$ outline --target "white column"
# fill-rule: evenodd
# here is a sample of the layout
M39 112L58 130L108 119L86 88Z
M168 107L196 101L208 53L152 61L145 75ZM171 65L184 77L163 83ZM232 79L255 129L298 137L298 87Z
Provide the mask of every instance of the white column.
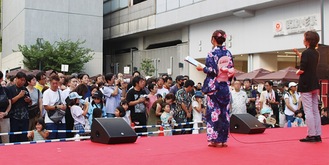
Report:
M277 55L275 54L253 54L252 57L248 57L248 64L251 60L252 65L252 70L253 70L257 69L262 68L272 71L276 71L277 69ZM250 59L251 59L250 61L249 60ZM248 66L249 68L249 65Z

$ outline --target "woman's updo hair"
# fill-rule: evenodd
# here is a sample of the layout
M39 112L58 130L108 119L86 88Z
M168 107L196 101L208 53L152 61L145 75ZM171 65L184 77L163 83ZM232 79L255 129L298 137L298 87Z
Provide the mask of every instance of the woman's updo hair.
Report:
M216 40L217 44L222 45L226 40L226 33L222 30L217 30L213 33L212 37Z

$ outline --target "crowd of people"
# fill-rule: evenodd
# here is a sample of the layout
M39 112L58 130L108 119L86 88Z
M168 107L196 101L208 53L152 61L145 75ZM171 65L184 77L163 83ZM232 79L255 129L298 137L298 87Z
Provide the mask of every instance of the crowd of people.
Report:
M305 126L303 106L303 101L296 82L291 82L276 84L271 81L266 81L262 90L257 89L250 79L246 79L241 82L234 79L234 69L231 53L222 45L226 36L224 31L215 31L212 37L212 42L214 46L212 53L207 56L206 67L197 66L197 70L207 74L205 81L196 83L187 76L179 75L174 79L166 74L156 77L144 78L139 71L134 71L131 77L127 77L120 73L116 74L108 73L104 75L100 74L91 79L87 73L67 75L55 71L47 75L41 71L35 75L18 72L15 77L4 79L3 74L0 70L0 81L9 83L1 83L0 92L0 129L1 133L23 131L32 131L27 134L17 134L0 136L2 143L19 142L30 140L35 140L65 138L76 136L84 133L75 134L70 132L50 132L46 130L90 130L94 118L109 118L120 117L131 126L158 125L162 124L165 131L165 136L184 134L197 134L203 131L200 127L206 127L209 146L218 146L225 147L229 131L229 119L232 114L251 114L267 127L280 127ZM144 128L135 128L136 133L158 131L158 127ZM322 108L322 124L328 124L328 108ZM192 130L170 131L174 129L182 128L194 128ZM186 126L179 123L194 122Z

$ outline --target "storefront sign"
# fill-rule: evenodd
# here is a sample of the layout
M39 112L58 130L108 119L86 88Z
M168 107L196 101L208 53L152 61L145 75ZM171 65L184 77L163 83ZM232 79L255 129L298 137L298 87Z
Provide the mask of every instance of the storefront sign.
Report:
M320 16L318 15L310 15L312 16L307 16L295 18L290 18L290 19L274 21L273 23L274 35L275 37L279 36L283 36L287 35L303 33L309 30L321 30L321 25Z

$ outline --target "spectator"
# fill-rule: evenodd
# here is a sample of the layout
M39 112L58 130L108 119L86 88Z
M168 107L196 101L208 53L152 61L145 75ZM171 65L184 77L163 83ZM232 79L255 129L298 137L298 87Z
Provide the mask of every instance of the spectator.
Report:
M105 76L105 80L107 84L108 85L104 87L104 94L106 103L107 117L115 117L115 108L119 106L121 99L121 95L122 91L119 89L118 84L118 83L115 78L115 75L111 73L107 73Z
M68 87L67 86L65 83L66 76L62 73L59 72L58 75L60 79L59 84L59 89L63 91L64 90Z
M293 125L297 126L298 127L302 127L306 126L303 117L302 119L303 114L301 110L297 110L294 112L295 116L295 120L293 121Z
M91 86L89 84L90 80L89 79L89 75L85 73L80 73L78 76L79 81L80 83L78 84L83 84L87 85L88 89L87 93L84 95L83 94L83 99L90 97L91 97Z
M251 84L251 80L247 78L243 80L244 89L243 87L243 89L246 93L248 97L248 101L249 100L246 106L247 106L247 113L252 114L250 115L256 116L257 112L256 111L256 106L255 104L257 95L257 91L253 89L252 90Z
M71 109L69 106L67 106L65 116L65 121L66 129L69 130L73 130L74 128L74 120L72 116ZM78 95L83 96L87 93L88 89L87 85L83 84L79 84L75 89L71 91L71 93L74 92L78 93ZM83 104L87 103L86 102L85 100L81 99L79 101L80 106L84 108L86 108L83 106L88 106ZM66 105L70 105L71 104L71 100L68 96L67 98L65 98ZM68 132L66 134L67 137L73 137L74 135L74 133ZM88 105L89 106L89 103Z
M203 103L203 100L204 96L203 96L201 91L196 91L194 97L192 97L192 101L193 117L193 122L196 122L193 125L193 129L192 134L199 134L200 132L200 130L197 130L203 125L202 120L202 116L205 112L205 107Z
M88 97L84 99L85 101L90 103L93 99L94 98L92 98L95 92L100 91L99 87L96 85L91 85L90 88L91 93L90 97Z
M55 123L50 119L48 111L53 111L57 109L66 110L66 106L65 99L62 92L58 87L59 83L59 78L57 75L53 75L55 76L50 77L50 88L45 91L43 95L43 104L46 111L45 117L46 129L49 130L65 130L66 128L66 124L65 117L62 118L61 122L57 123ZM65 138L65 133L63 133L51 132L49 135L49 139L64 138Z
M15 85L8 87L9 95L9 99L11 99L12 103L12 104L10 112L10 130L11 132L22 131L28 131L29 121L28 110L28 106L31 105L32 101L31 100L30 95L26 87L24 86L26 82L26 74L22 72L18 72L15 77L16 81L15 80ZM10 138L10 142L19 142L26 141L28 140L25 134L19 134L17 135L11 135Z
M85 103L86 106L83 106L83 109L79 106L82 96L81 96L76 92L72 92L69 94L69 98L71 101L69 106L70 108L71 114L74 120L74 130L84 131L85 130L84 128L86 123L85 122L85 117L88 111L88 105L87 107L88 102Z
M35 122L32 131L27 134L27 137L33 141L47 140L45 139L47 139L49 135L49 131L46 130L46 125L43 118L38 118Z
M7 88L2 86L0 86L0 124L0 133L5 133L10 132L10 119L8 115L11 109L11 99L9 99L10 95L10 94ZM9 136L7 135L2 135L1 138L2 143L9 143ZM0 70L0 81L4 80L3 79L3 74Z
M71 75L68 79L68 82L67 87L64 91L63 89L63 94L64 98L67 98L68 97L70 92L74 90L77 86L78 85L78 81L76 77L72 76Z
M258 122L259 120L262 124L263 123L266 128L273 127L274 127L273 124L274 123L268 123L268 118L270 118L270 113L272 113L272 110L268 107L263 107L265 108L261 109L260 115L258 115Z
M46 78L47 80L46 75L42 70L40 73L39 71L36 75L36 78L37 82L35 86L35 88L39 90L41 93L42 91L42 90L46 85Z
M164 82L165 82L163 86L163 87L169 91L171 87L173 82L172 77L168 77L168 75L165 79L164 77Z
M328 109L329 108L323 108L321 112L321 123L322 125L326 125L329 124Z
M1 82L1 86L4 87L8 86L7 85L7 82L3 80Z
M175 82L176 84L170 88L170 93L174 93L172 94L176 95L176 92L184 86L184 80L185 80L184 76L180 75L178 75L175 80Z
M126 115L126 111L125 110L122 106L118 106L115 111L115 117L118 117L122 118ZM126 122L129 124L127 120Z
M163 98L164 96L165 98L165 95L169 93L169 90L165 88L164 87L164 79L161 77L160 76L157 80L157 82L156 82L158 90L157 89L157 94L161 94Z
M203 83L199 82L196 87L197 92L198 91L201 91L202 89L202 84Z
M154 84L150 84L149 83L148 88L150 92L147 97L147 117L148 117L147 121L147 125L155 125L157 122L157 118L155 114L155 109L151 110L152 108L153 103L158 99L156 92L157 94L157 86ZM150 128L150 129L147 130L150 131L154 130L154 128ZM162 99L162 96L161 97Z
M162 112L160 119L161 117L161 121L164 128L164 130L167 130L164 133L165 136L172 136L172 130L171 132L173 125L174 127L175 121L172 114L174 113L171 111L170 104L166 103L162 106L164 106L163 114Z
M131 89L134 85L132 82L132 80L134 77L141 76L141 75L139 71L135 70L132 74L132 77L128 85L127 90Z
M234 84L234 89L231 93L232 97L231 105L232 103L232 109L231 114L246 114L247 112L247 108L246 106L248 102L248 97L246 93L247 92L242 91L241 88L241 82L239 81L235 81Z
M266 81L264 85L266 90L261 93L260 98L260 109L263 109L264 107L268 107L272 110L271 115L273 114L275 119L276 119L277 124L279 124L279 107L278 107L280 99L278 96L278 93L274 90L273 89L273 82L271 81Z
M42 112L43 108L42 103L42 94L39 90L34 87L36 84L36 79L34 75L30 74L31 75L27 75L26 82L27 80L27 90L29 91L30 97L32 101L31 107L33 105L38 105L39 109L39 112L37 113L33 112L29 112L29 130L33 130L35 126L35 122L41 117L42 117Z
M174 115L174 117L177 123L184 123L188 121L192 121L192 117L191 112L192 108L191 105L192 101L192 97L191 92L193 91L194 87L194 82L191 80L186 80L186 81L183 88L177 91L176 96L177 110ZM184 131L179 132L181 133L177 132L177 134L183 134L187 133ZM176 127L179 129L183 128L182 127L181 125ZM184 127L188 127L188 124L187 126Z
M294 116L296 111L301 109L301 101L299 93L297 91L297 84L294 82L290 82L288 92L284 95L285 105L285 110L284 112L286 117L286 121L289 122L293 123L295 119Z
M95 108L98 108L102 110L102 114L101 117L106 117L106 110L105 105L103 99L103 95L101 91L97 91L93 94L92 99L92 100L89 106L87 115L85 116L88 118L89 124L91 127L93 116L93 112Z
M125 116L123 118L130 126L132 122L131 121L131 111L127 108L129 108L128 101L126 100L122 100L120 104L120 106L122 106L124 108L125 112Z
M134 77L132 81L133 87L128 91L127 96L126 98L129 104L129 109L131 112L131 119L135 126L146 125L147 120L146 117L146 108L145 104L146 98L142 96L146 96L146 92L142 89L145 87L145 81L142 77L136 76L138 77ZM138 128L134 130L137 132L145 132L148 130L145 128Z

